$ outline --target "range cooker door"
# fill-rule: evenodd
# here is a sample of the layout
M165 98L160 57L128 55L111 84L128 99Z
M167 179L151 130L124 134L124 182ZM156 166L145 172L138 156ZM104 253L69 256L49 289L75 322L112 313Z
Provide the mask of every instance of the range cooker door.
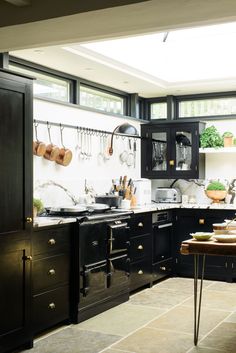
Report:
M128 237L129 239L129 231L130 227L129 227L127 222L125 221L118 220L113 222L113 223L108 225L108 257L117 256L119 255L117 254L127 253L129 244Z
M103 261L107 260L107 248L106 244L107 228L107 224L103 221L97 221L95 222L86 222L80 225L79 230L79 248L80 268L85 265L94 264Z
M81 278L80 285L80 292L81 294L80 299L81 304L84 300L89 301L90 298L94 298L95 296L98 300L99 299L99 295L103 293L107 288L107 262L105 261L100 263L91 265L84 266L82 271L80 273Z
M117 289L117 287L122 287L120 288L125 289L125 286L129 284L130 263L130 259L128 258L127 254L124 255L112 258L111 257L108 261L108 287L112 289L112 288Z

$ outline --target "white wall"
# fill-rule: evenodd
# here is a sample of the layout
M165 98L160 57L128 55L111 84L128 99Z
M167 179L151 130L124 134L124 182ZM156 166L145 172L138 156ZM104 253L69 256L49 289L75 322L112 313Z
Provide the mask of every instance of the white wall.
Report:
M128 149L128 139L120 137L118 139L114 136L114 153L109 159L103 160L99 154L101 147L101 141L99 137L95 136L92 137L92 155L91 159L86 160L79 158L78 141L76 129L64 128L63 133L64 145L72 150L73 154L73 158L71 164L66 167L61 166L42 157L34 156L34 182L35 196L41 197L47 206L54 205L61 202L64 192L51 186L40 186L48 180L52 180L66 187L71 193L77 197L84 193L84 184L86 178L88 186L93 188L98 193L104 193L109 191L112 179L118 179L122 175L126 175L130 178L140 178L140 140L137 138L136 166L128 167L126 163L121 163L119 157L121 152ZM115 127L127 121L127 119L116 117L94 112L82 110L77 107L48 102L43 100L34 99L34 119L48 121L109 131L113 131ZM47 125L38 125L38 138L45 143L49 143L47 129ZM60 128L51 126L51 137L54 144L61 146L60 137ZM131 124L140 130L140 123L132 120ZM110 134L105 147L107 151L111 136Z

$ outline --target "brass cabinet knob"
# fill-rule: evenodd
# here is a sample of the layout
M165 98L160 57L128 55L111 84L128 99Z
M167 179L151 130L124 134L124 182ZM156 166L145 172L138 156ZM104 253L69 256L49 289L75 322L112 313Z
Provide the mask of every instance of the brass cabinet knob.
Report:
M32 261L33 257L32 259L32 256L28 255L30 256L24 256L24 260L27 261Z
M174 166L175 165L175 161L174 160L170 160L169 163L170 166Z
M143 245L140 245L136 248L139 250L143 250Z
M199 224L205 224L205 219L199 219Z
M138 227L143 227L144 226L142 222L139 222L138 225Z
M144 273L142 272L144 271L140 270L138 272L139 275L142 275Z
M49 309L54 310L56 307L55 302L54 304L53 302L49 304L48 307Z
M48 272L48 274L52 276L56 274L56 271L54 269L50 269Z
M166 271L166 267L165 266L161 266L160 269L164 271Z
M27 217L26 219L26 223L32 223L33 221L34 220L30 217Z
M52 238L48 240L48 244L51 245L55 245L56 244L56 240L53 238Z

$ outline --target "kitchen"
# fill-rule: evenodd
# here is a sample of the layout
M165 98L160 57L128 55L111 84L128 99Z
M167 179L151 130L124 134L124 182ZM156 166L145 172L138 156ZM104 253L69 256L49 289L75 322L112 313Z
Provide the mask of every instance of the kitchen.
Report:
M47 185L48 180L53 180L57 184L64 187L68 190L66 201L68 206L71 200L68 194L84 199L88 195L84 195L85 179L87 180L87 185L90 190L93 188L100 193L106 192L110 189L113 178L119 178L120 175L127 175L134 179L139 178L140 162L138 155L140 152L140 140L136 138L137 149L136 164L129 167L124 162L123 166L119 161L119 150L124 148L123 146L125 139L115 137L114 155L108 158L103 159L101 164L96 158L96 151L109 142L104 138L95 135L94 139L96 144L88 142L89 147L89 153L92 152L92 156L87 159L80 160L73 158L71 164L68 168L64 168L37 156L34 157L34 178L36 189L35 196L39 195L41 198L40 190L50 187L53 188L49 192L45 191L44 197L50 200L44 199L49 203L58 205L62 201L63 194L57 186L54 189L52 184ZM79 145L76 127L74 130L65 127L63 130L63 142L62 144L60 133L60 126L53 125L53 123L65 123L64 117L67 115L66 124L76 126L84 126L88 128L112 132L116 126L121 125L124 119L112 116L112 121L110 115L93 112L89 110L59 104L40 99L34 98L34 115L37 111L37 115L33 118L46 123L39 124L38 129L38 135L41 141L49 142L47 126L46 121L51 122L52 141L56 144L72 148ZM139 130L139 122L133 119L128 121ZM216 168L210 168L209 163L205 166L212 172L214 170L216 174L212 176L218 178ZM153 181L153 199L156 186L160 186L157 181ZM90 176L94 173L94 166L96 166L96 181ZM221 173L224 179L231 174L224 169L225 174ZM106 166L107 174L104 180L104 166ZM79 178L73 178L78 169ZM104 125L99 121L98 116L102 117ZM36 254L37 258L40 264L40 254ZM76 152L73 150L75 158L78 152L79 146ZM221 157L224 162L228 158L228 154L227 157ZM65 257L68 257L68 248L65 252ZM224 123L223 129L222 133L227 129ZM118 174L114 175L114 170L119 170ZM227 130L233 131L232 126L228 128L228 124ZM204 201L211 202L205 197ZM66 280L62 283L66 287ZM120 166L117 169L117 160ZM82 113L79 118L78 111ZM71 131L73 131L73 135L71 139ZM164 180L162 185L164 186L166 181ZM39 179L36 184L35 178ZM149 221L149 228L152 222ZM205 187L200 184L200 188ZM52 174L56 177L51 178ZM201 197L206 196L202 193ZM231 204L231 210L234 210ZM232 170L232 177L234 175ZM179 185L180 188L184 186Z

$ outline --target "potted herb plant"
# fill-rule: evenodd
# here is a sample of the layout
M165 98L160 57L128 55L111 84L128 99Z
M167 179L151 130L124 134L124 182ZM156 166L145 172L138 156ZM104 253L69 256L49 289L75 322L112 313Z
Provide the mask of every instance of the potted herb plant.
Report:
M227 192L226 188L224 184L218 181L211 181L207 186L205 192L207 196L208 197L213 200L212 203L218 203L226 197L227 193Z
M224 132L222 136L223 138L224 143L224 147L232 147L233 145L234 137L232 133L228 131L227 131L225 132Z
M223 147L223 139L219 132L218 131L215 126L211 125L213 126L208 127L205 129L204 130L200 136L200 146L203 148L213 147L214 148Z
M42 202L41 199L33 198L33 216L35 217L42 211L44 207Z

